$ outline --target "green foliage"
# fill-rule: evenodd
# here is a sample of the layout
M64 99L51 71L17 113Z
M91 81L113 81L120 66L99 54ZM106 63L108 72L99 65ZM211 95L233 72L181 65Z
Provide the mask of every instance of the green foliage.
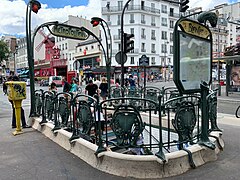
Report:
M4 41L0 40L0 63L4 60L6 60L9 53L9 50L7 45Z

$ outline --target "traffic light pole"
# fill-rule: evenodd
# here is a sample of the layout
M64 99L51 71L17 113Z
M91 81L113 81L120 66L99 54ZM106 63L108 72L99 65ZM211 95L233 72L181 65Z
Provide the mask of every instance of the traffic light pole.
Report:
M124 88L124 52L123 54L124 49L123 44L124 46L123 38L124 40L124 32L123 28L124 22L124 13L128 5L131 0L128 0L124 6L122 11L121 20L121 87ZM124 98L124 91L122 91L122 95Z
M27 48L28 62L29 68L30 84L31 102L31 106L30 113L29 117L32 117L36 115L35 97L35 90L34 73L34 66L33 49L33 45L34 45L31 41L31 15L32 9L36 14L37 12L39 8L40 10L41 6L39 2L34 0L30 0L27 5L26 14L26 36ZM35 8L37 7L38 9L33 9L33 7ZM32 6L35 5L37 6Z

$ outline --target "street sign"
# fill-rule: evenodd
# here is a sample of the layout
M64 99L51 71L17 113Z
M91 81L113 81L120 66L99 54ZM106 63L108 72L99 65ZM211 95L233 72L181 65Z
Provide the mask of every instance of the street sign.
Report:
M57 24L56 26L55 24L50 32L52 32L50 33L56 36L64 37L72 39L83 40L84 40L88 39L89 35L84 31L81 30L81 28L77 27L64 24Z
M122 64L121 61L121 51L119 51L115 56L116 61L118 64ZM127 56L124 52L123 57L123 63L124 65L127 61Z
M147 55L142 55L140 59L139 57L139 66L149 66L149 57L145 56Z

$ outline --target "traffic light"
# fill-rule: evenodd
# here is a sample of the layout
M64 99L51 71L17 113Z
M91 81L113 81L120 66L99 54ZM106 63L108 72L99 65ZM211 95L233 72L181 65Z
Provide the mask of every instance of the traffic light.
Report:
M32 0L31 3L31 10L35 13L37 14L39 9L41 8L41 4L37 1L36 0Z
M98 26L100 22L100 19L98 18L92 18L91 21L91 23L93 26L94 27Z
M122 52L127 53L134 49L134 41L130 39L134 37L134 34L130 34L124 33L124 40L123 38L124 43L123 47L124 51Z
M189 0L180 0L180 10L178 11L182 12L186 12L186 10L190 7L187 5L189 2Z

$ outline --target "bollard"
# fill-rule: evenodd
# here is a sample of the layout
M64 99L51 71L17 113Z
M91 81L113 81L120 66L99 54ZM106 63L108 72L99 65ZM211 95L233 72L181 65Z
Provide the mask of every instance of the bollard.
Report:
M6 83L8 87L7 90L8 99L13 101L14 109L15 107L16 125L16 129L13 133L14 136L17 135L24 133L22 131L20 120L21 120L21 114L22 100L25 99L26 99L26 83L24 82L14 81L10 81Z

